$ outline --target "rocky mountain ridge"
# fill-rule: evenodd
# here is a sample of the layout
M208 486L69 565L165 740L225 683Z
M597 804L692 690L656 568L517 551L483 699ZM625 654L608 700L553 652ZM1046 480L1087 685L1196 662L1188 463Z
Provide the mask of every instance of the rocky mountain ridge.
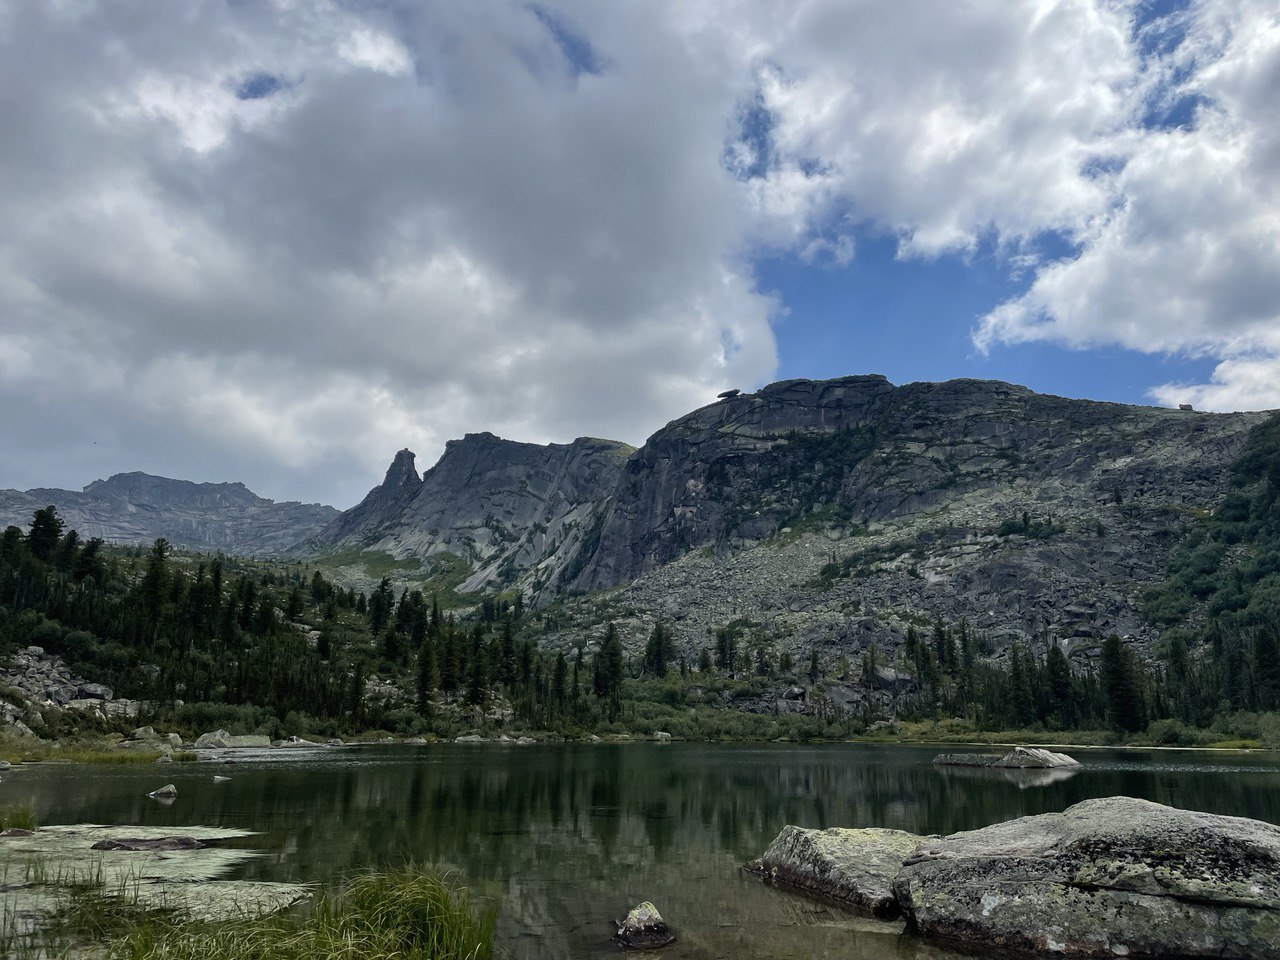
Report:
M69 527L76 529L84 539L99 537L109 542L124 544L147 543L163 536L180 548L243 555L278 555L314 533L340 514L334 507L296 502L277 502L257 496L241 483L199 483L131 472L92 482L80 491L40 487L26 491L0 490L0 527L13 525L26 529L35 510L54 504Z
M434 469L417 481L408 451L400 453L381 488L313 540L381 550L400 558L453 552L473 571L462 589L518 588L535 604L558 603L563 632L549 642L575 643L604 618L615 619L632 645L663 619L687 649L705 646L716 629L733 623L750 644L806 650L816 646L847 654L895 649L912 626L966 621L995 653L1017 640L1040 649L1053 642L1074 656L1089 657L1112 631L1143 647L1156 637L1142 612L1143 592L1164 578L1169 551L1190 521L1212 509L1225 493L1232 463L1265 413L1215 414L1059 398L1002 382L965 380L895 386L879 375L785 381L703 407L666 425L635 452L617 445L596 448L596 459L573 460L572 445L543 448L476 434L454 443ZM570 490L550 461L583 465ZM545 511L543 501L553 489L558 509Z

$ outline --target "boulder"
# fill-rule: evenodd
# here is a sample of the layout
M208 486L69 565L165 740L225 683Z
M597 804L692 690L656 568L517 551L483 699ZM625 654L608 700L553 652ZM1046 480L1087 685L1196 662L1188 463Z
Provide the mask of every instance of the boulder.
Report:
M78 686L77 691L77 699L84 699L109 701L113 699L113 691L108 687L104 685L95 683L83 683Z
M747 869L767 880L821 895L866 910L880 918L891 919L899 915L900 909L892 887L905 859L915 853L925 838L904 831L880 828L850 829L845 828L809 829L787 825L759 859L747 864Z
M180 749L183 745L183 740L179 734L171 732L167 734L162 738L174 749Z
M104 851L149 851L166 852L203 849L207 846L204 842L187 836L171 836L155 838L126 838L101 840L93 844L90 849Z
M137 740L154 738L157 734L152 726L144 726L134 730L131 735L133 739Z
M1223 957L1250 960L1274 957L1280 938L1280 827L1251 820L1180 810L1143 800L1118 797L1083 801L1060 813L1037 815L925 842L905 863L893 886L911 931L970 949L1043 953L1082 958L1178 958Z
M665 731L656 731L653 736L655 741L662 742L667 742L671 741L672 737L670 733Z
M216 731L203 734L196 739L194 746L195 749L213 749L224 748L228 746L231 736L227 731L221 729Z
M169 799L176 798L177 794L176 786L172 784L168 784L149 793L148 796L155 799Z
M1018 747L1002 755L969 753L961 754L940 754L932 760L935 765L973 767L1003 769L1056 769L1077 768L1081 766L1080 762L1067 755L1039 748Z
M662 947L674 942L675 938L654 904L648 901L644 901L630 910L624 918L616 921L617 930L616 939L625 947L633 949L649 949Z
M230 777L219 775L212 775L212 783L221 783L228 782L232 779Z
M483 742L484 738L477 734L468 734L464 735L461 735L455 738L455 743L476 743Z

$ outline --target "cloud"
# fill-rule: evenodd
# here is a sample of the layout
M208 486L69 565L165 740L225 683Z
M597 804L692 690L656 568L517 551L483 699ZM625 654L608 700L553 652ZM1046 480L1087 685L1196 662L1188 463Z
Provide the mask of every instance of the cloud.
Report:
M1075 347L1101 343L1219 356L1223 392L1275 354L1275 230L1274 30L1259 2L1205 2L1157 44L1136 0L808 2L785 8L759 0L685 0L651 4L351 4L310 0L254 4L0 4L0 391L6 485L75 484L122 468L247 483L264 494L354 503L406 443L429 462L449 438L477 428L538 442L592 434L636 441L727 386L751 387L773 376L777 355L770 321L787 308L755 285L753 258L782 251L837 270L855 257L862 234L891 234L904 257L963 256L990 241L1030 285L983 321L982 344L1049 338ZM1075 255L1044 263L1038 242L1047 234L1068 238Z
M1023 295L1003 304L984 318L975 336L979 345L1045 340L1080 348L1110 343L1145 352L1222 358L1209 385L1159 385L1151 393L1159 401L1192 400L1210 409L1280 407L1280 133L1273 119L1280 97L1280 23L1271 4L1234 1L1195 4L1186 23L1184 38L1161 65L1169 76L1182 77L1160 91L1166 101L1192 104L1185 125L1144 129L1135 135L1119 170L1107 178L1108 200L1085 224L1070 231L1078 249L1072 256L1044 266Z

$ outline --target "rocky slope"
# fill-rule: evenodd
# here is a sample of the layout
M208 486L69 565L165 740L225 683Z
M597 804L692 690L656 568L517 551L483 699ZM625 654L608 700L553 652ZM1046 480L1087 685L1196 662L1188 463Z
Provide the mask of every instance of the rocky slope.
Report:
M590 536L632 448L614 441L581 438L569 444L540 445L503 440L487 432L448 442L440 460L419 478L412 451L398 452L383 481L362 502L333 521L307 545L313 551L353 548L385 552L398 559L448 556L462 560L468 572L460 590L475 591L520 582L535 593L575 572L570 565L583 553L583 542Z
M164 478L136 472L117 475L91 483L80 492L42 487L26 491L0 490L0 528L11 524L26 529L34 511L53 503L70 528L76 529L84 539L99 537L112 543L147 543L163 536L180 548L244 555L278 554L311 535L339 515L334 507L294 502L278 503L255 495L240 483L200 483Z
M603 599L572 604L566 640L593 618L616 617L630 643L637 644L660 617L687 648L700 649L718 627L737 621L750 648L758 643L802 653L815 646L853 657L870 647L892 652L912 625L927 629L929 619L968 623L991 653L1018 639L1042 650L1052 641L1078 657L1093 656L1101 639L1114 631L1143 647L1155 637L1142 612L1142 591L1164 579L1170 549L1191 519L1217 504L1247 435L1268 414L1213 414L1063 399L998 382L964 381L895 387L879 376L824 381L790 381L696 411L658 431L629 461L605 513L597 547L567 586L578 589L618 588Z

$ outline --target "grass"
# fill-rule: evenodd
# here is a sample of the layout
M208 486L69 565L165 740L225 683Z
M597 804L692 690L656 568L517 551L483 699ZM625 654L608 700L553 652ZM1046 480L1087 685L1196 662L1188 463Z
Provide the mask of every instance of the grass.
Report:
M110 765L154 764L165 751L159 750L142 750L123 748L106 740L88 740L61 745L52 742L12 738L0 739L0 759L13 763L56 761ZM174 762L194 762L198 755L189 751L168 752Z
M115 960L355 960L485 960L493 955L493 929L497 910L490 904L476 904L467 890L452 883L447 876L414 868L359 874L338 891L322 894L312 910L228 921L196 923L146 916L109 942L104 955Z
M0 830L15 828L34 831L38 825L35 809L32 804L23 802L0 806Z

